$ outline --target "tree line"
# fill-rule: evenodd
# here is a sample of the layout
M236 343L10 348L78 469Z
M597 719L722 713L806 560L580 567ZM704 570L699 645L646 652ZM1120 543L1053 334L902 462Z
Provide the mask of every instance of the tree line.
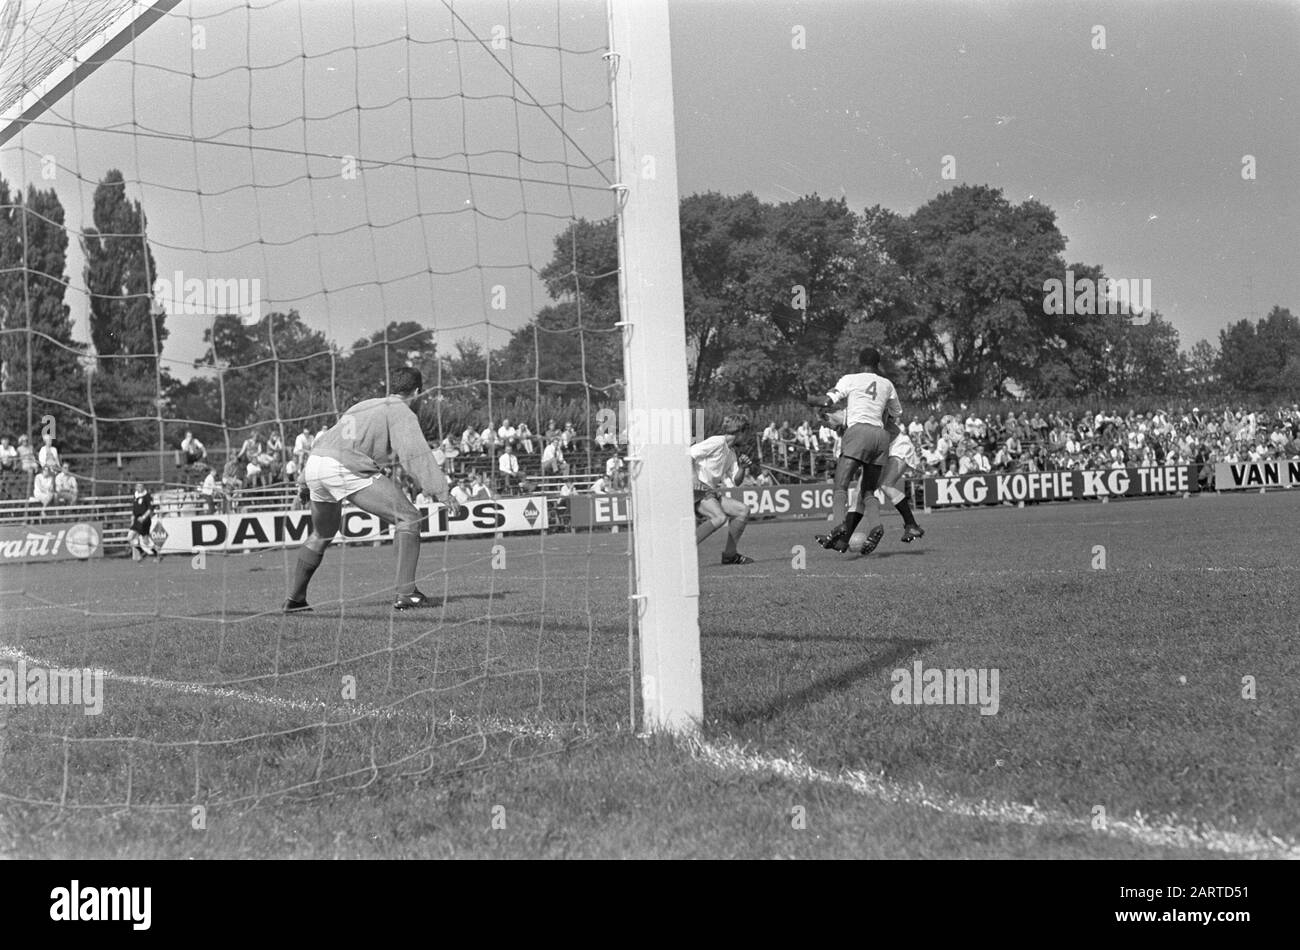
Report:
M913 405L1016 399L1129 401L1146 397L1287 401L1300 397L1300 321L1283 307L1227 324L1217 340L1182 349L1176 329L1156 310L1137 323L1111 316L1063 316L1044 307L1045 283L1072 271L1076 280L1106 281L1101 266L1064 260L1066 241L1049 206L1032 199L1013 205L994 187L958 185L906 216L878 206L854 213L843 200L810 196L773 205L751 195L698 194L681 199L680 214L690 397L694 405L740 405L761 416L838 378L864 343L880 347L904 396ZM190 380L177 379L160 358L167 339L167 315L152 294L155 268L145 211L115 169L96 185L90 225L71 229L54 189L15 191L0 177L0 434L36 431L47 414L57 419L60 441L72 451L128 451L173 447L186 427L208 441L240 441L251 427L320 425L356 400L377 394L392 366L417 365L438 394L422 411L431 438L508 417L541 427L550 417L593 428L595 412L621 398L622 358L615 221L576 220L555 238L552 260L538 273L550 299L532 319L493 350L467 339L440 353L430 326L400 321L346 345L314 330L298 311L269 312L250 325L233 313L214 318ZM67 249L73 233L84 247L91 344L75 340L68 304Z

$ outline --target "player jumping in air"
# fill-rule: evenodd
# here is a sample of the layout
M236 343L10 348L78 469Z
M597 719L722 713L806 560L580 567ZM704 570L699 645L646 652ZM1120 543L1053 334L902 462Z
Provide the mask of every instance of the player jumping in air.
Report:
M846 430L836 468L832 498L834 529L830 535L817 538L823 546L842 553L849 549L859 523L865 519L871 528L862 543L861 553L870 555L883 537L884 531L879 512L879 502L874 493L888 457L891 438L884 426L887 416L902 418L902 408L892 382L879 374L880 354L874 347L867 346L858 355L863 372L843 376L825 396L809 398L809 405L825 408L846 400L845 417ZM864 507L863 512L847 512L848 489L861 472L862 483L860 502Z
M420 513L394 481L381 473L381 469L398 462L427 496L439 500L453 518L461 511L426 440L414 410L424 384L418 370L402 366L391 374L390 396L365 400L348 409L336 425L315 440L301 476L303 488L310 496L312 530L299 551L283 612L294 613L310 610L306 600L307 587L340 525L343 500L394 525L397 570L395 610L431 606L429 598L415 588L420 539Z
M135 483L132 501L132 521L127 534L127 541L132 553L132 561L140 562L145 554L153 556L156 562L160 562L162 556L150 537L151 524L155 507L153 498L142 483Z
M737 544L746 527L749 510L743 502L720 495L724 478L735 482L752 463L747 455L737 456L733 449L735 442L749 430L749 420L741 415L727 415L723 421L723 433L702 440L688 448L694 467L694 490L695 508L698 524L696 531L697 545L725 525L729 529L721 561L725 565L740 565L753 563L753 559L737 552Z

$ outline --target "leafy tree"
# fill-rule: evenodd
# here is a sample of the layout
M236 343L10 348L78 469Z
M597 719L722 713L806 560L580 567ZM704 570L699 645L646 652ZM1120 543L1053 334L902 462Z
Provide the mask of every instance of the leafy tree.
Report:
M886 235L885 251L900 265L913 286L920 319L911 321L912 351L908 356L939 377L940 392L959 398L1002 394L1010 380L1031 392L1048 381L1057 388L1067 379L1071 367L1066 340L1069 321L1044 312L1043 282L1065 275L1061 254L1066 243L1049 208L1033 200L1013 207L996 188L960 186L928 202L907 219L908 228L894 226Z
M386 394L389 375L393 369L403 366L413 366L421 370L426 386L434 386L437 380L437 353L432 329L412 321L388 323L387 327L357 341L339 364L337 379L342 409L358 400Z
M245 430L274 422L283 425L286 440L305 421L314 422L321 417L330 418L356 400L338 384L338 355L324 334L307 326L295 309L288 313L270 312L250 326L233 314L218 315L203 336L209 348L195 365L214 369L211 383L195 384L191 391L216 395L217 423L231 430L231 440L243 440Z
M1254 324L1245 318L1221 330L1217 371L1225 386L1231 391L1272 397L1293 398L1297 392L1295 364L1300 361L1300 321L1285 308L1275 306L1266 317Z
M1152 312L1148 324L1124 326L1119 338L1120 352L1118 371L1121 394L1133 396L1175 395L1185 391L1184 362L1179 349L1178 331L1157 312Z
M93 227L85 229L82 240L86 259L84 278L90 295L90 323L92 340L104 371L109 374L154 378L159 355L167 337L164 310L153 305L153 283L157 269L147 239L147 219L139 202L128 200L122 173L114 168L96 187L93 202Z
M128 200L122 173L111 169L96 187L93 200L93 227L83 230L84 276L89 295L90 329L98 364L91 386L101 442L125 451L158 447L163 438L160 401L171 383L158 364L167 334L164 310L153 302L155 263L147 239L147 220L139 201Z
M54 416L57 442L66 450L80 451L90 446L91 436L84 365L85 346L74 339L69 308L65 305L67 236L64 210L54 190L41 191L29 186L25 201L17 194L11 199L7 183L0 177L0 331L0 391L0 433L31 433L45 415Z

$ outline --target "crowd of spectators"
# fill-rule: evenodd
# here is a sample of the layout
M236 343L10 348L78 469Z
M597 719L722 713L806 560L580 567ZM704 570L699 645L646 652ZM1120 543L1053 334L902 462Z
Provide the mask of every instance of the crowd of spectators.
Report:
M1203 485L1210 485L1214 463L1300 459L1300 404L1265 409L1234 406L1165 408L1151 411L1010 411L983 417L963 406L952 412L908 415L904 428L924 461L924 475L961 475L988 472L1081 470L1195 464ZM462 502L503 494L528 493L574 474L568 454L576 455L580 444L574 425L549 420L540 434L504 418L499 425L467 426L458 438L448 435L434 450ZM188 430L177 448L187 484L207 511L230 510L237 493L293 483L325 426L314 433L305 425L287 446L274 427L250 433L223 465L212 460L204 444ZM0 437L0 498L48 507L74 504L84 494L70 465L61 456L51 433L43 433L37 447L27 435ZM770 423L759 436L760 459L772 468L827 478L839 451L841 434L823 419L804 419L797 425ZM628 476L614 433L599 432L593 442L602 457L594 463L590 492L605 493L625 490ZM757 464L739 481L741 486L773 484L772 473ZM571 494L573 486L564 480L560 493Z
M28 435L19 435L16 443L8 436L0 437L0 499L11 501L25 501L30 505L40 505L42 518L50 507L75 505L80 495L80 485L68 462L61 459L52 434L47 432L42 435L42 445L34 451Z
M1265 461L1300 458L1300 405L1267 409L1222 406L1204 410L1196 406L1145 412L1077 411L1000 413L984 418L962 407L958 412L909 416L905 428L923 460L926 475L958 475L991 472L1086 470L1186 464L1200 464L1202 482L1211 478L1213 463ZM839 436L827 424L805 421L798 427L769 425L760 438L763 457L775 464L816 474L824 473L839 451Z

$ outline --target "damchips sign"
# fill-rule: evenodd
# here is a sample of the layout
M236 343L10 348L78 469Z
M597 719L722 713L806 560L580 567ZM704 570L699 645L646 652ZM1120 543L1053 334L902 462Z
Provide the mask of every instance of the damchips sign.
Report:
M311 529L310 511L296 511L187 517L162 518L166 533L161 549L165 553L191 553L197 550L243 550L299 544L305 541ZM422 508L421 537L425 539L452 536L490 535L502 532L542 531L549 526L546 499L541 497L512 497L477 501L464 505L458 518L449 518L445 507ZM336 542L360 542L392 539L392 526L358 508L343 511Z

